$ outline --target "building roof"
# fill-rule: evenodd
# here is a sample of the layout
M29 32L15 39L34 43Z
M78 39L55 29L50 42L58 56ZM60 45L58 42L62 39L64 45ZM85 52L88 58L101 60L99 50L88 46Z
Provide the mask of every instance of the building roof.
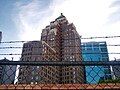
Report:
M96 41L98 42L94 41L89 41L91 42L81 42L81 44L97 44L95 43L100 44L104 44L102 43L106 44L106 41Z
M62 12L61 15L57 18L55 19L59 19L65 17Z

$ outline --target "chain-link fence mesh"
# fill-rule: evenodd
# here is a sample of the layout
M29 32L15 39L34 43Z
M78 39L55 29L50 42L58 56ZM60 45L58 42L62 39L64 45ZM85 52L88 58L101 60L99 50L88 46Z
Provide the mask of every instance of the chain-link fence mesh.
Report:
M75 62L30 62L8 61L4 61L0 62L0 89L120 89L120 62L118 61L100 62L101 61L93 62Z

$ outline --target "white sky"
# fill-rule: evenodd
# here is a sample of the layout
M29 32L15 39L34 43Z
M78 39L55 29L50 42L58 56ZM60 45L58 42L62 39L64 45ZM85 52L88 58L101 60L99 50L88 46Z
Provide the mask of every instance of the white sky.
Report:
M22 6L20 6L20 3L16 3L20 11L15 19L18 19L18 22L16 22L17 27L20 32L20 40L40 40L40 35L43 28L47 25L49 25L50 21L52 21L59 16L61 12L65 15L69 22L73 22L79 34L83 37L87 37L104 36L116 36L120 35L120 21L116 22L113 23L110 19L111 14L117 11L119 9L116 7L110 7L114 0L53 0L53 2L51 2L49 8L45 8L44 10L38 8L38 1L40 0L33 0L32 2L26 5ZM107 41L107 44L120 44L120 42L119 38L114 38L116 39L93 39L92 41ZM114 52L120 52L120 47L108 47L108 49L109 53ZM115 58L113 57L120 58L120 55L110 55L110 59L112 60ZM82 40L83 42L88 40ZM89 40L90 41L92 40Z

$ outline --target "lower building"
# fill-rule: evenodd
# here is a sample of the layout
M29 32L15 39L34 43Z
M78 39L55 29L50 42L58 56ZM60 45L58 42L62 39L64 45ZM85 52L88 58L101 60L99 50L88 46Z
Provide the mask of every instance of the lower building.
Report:
M113 74L113 78L116 79L120 79L120 66L118 65L114 65L116 66L112 66ZM120 59L116 59L115 61L120 61Z
M85 61L109 61L108 53L107 48L106 42L85 42L81 44L82 48L82 53L84 62ZM111 77L111 73L110 66L87 66L85 67L86 73L86 79L87 83L99 83L100 80L104 80L112 78Z
M19 77L18 79L18 83L23 84L21 83L30 84L45 83L57 83L59 82L58 77L59 77L58 74L59 76L58 67L56 66L20 66ZM58 60L55 54L56 54L56 51L47 44L46 42L42 41L30 41L32 42L25 43L23 46L21 61L29 61L27 62L32 61L51 61Z
M15 65L0 65L0 84L14 84L15 79L16 69L17 66ZM7 59L4 59L0 60L0 62L5 61L10 61Z

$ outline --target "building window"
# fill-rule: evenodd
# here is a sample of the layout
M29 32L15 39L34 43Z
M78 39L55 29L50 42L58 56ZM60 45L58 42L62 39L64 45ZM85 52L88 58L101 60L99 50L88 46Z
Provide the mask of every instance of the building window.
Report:
M103 56L102 61L108 61L110 59L108 57L104 57Z
M40 77L36 76L36 80L38 80L38 78Z
M93 44L93 47L99 47L99 44Z
M33 77L30 78L33 79Z
M37 69L39 69L39 66L37 66Z
M92 50L92 48L87 47L86 49L88 50Z
M106 45L106 43L99 43L100 47L105 47Z
M85 50L85 47L82 47L82 50Z
M32 73L34 76L35 73L33 69Z
M102 57L108 57L108 55L106 54L102 54Z
M43 52L46 53L46 50Z
M107 49L105 48L101 48L101 52L107 52Z
M91 48L92 46L93 45L89 44L85 46Z
M70 56L70 59L72 59L72 56Z
M96 51L99 51L99 48L95 47L97 48L93 48L95 52Z

